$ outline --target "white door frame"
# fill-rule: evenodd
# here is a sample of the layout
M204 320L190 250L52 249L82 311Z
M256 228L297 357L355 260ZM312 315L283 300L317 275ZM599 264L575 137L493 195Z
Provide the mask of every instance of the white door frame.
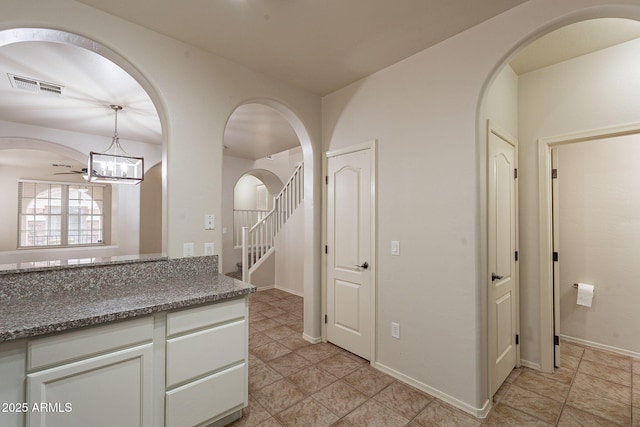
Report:
M347 147L326 152L323 158L322 171L323 177L322 200L322 222L323 226L322 237L322 262L321 271L322 293L321 302L322 316L321 325L322 341L327 343L327 326L324 320L327 312L327 279L328 275L327 268L327 255L324 249L327 244L327 228L328 220L327 203L328 191L326 183L326 179L328 171L328 158L364 150L371 150L370 162L372 184L371 193L371 264L370 268L371 272L370 284L371 290L370 294L371 314L371 340L370 363L373 365L376 359L375 346L377 310L376 300L377 278L377 241L376 237L377 221L377 140L372 140L360 144L352 145Z
M539 230L539 272L540 294L540 314L541 370L545 372L554 372L554 321L553 288L553 250L552 205L551 150L556 147L568 144L640 133L640 122L577 132L551 137L539 138L538 143Z

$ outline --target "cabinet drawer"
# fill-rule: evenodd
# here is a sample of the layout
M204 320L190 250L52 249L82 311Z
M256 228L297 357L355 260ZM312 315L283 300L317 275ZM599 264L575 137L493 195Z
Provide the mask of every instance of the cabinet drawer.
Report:
M236 319L244 318L246 314L246 305L245 298L233 300L169 313L167 316L167 336L171 336L192 330L205 328L220 323Z
M228 415L229 411L242 408L244 404L246 382L246 364L242 363L226 370L190 383L166 393L166 427L174 427L199 425L206 421L214 421L219 417Z
M58 364L103 353L111 350L153 340L153 319L150 315L146 317L139 318L102 326L87 328L36 339L30 340L27 347L28 363L27 369L32 370L47 366Z
M241 320L167 340L167 388L171 387L197 377L202 376L238 362L244 361L246 353L246 320Z

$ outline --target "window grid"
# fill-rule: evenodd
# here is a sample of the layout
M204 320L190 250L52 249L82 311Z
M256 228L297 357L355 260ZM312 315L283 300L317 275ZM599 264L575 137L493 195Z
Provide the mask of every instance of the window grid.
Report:
M104 203L104 190L103 186L31 182L19 182L19 247L49 247L99 245L103 245L104 221L103 207Z

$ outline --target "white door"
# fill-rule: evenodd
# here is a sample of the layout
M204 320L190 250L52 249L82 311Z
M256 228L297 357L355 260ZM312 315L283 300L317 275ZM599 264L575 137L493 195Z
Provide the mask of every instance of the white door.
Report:
M327 311L326 324L327 340L368 360L371 356L372 330L372 304L373 252L372 205L374 186L372 170L372 150L369 148L340 154L327 153Z
M516 337L518 330L517 306L518 302L518 284L516 258L517 231L516 200L516 145L492 131L489 133L488 192L488 214L489 228L488 232L489 248L489 338L491 370L491 394L495 393L517 363L517 352Z

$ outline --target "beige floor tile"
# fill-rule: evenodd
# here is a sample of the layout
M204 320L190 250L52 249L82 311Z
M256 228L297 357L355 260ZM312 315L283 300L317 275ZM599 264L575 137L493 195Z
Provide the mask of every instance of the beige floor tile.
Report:
M368 400L363 404L346 416L345 418L352 426L361 427L399 427L407 425L409 423L409 419L404 418L378 403L374 400Z
M284 355L271 360L267 364L275 370L282 375L286 377L295 373L305 368L310 366L311 364L308 360L292 352L291 352Z
M316 393L312 395L312 397L339 417L343 417L354 409L359 406L367 400L366 396L354 388L342 381L337 381L328 386Z
M585 348L576 344L564 341L561 341L560 348L561 358L565 355L574 357L580 359L583 355Z
M567 401L568 405L594 415L608 420L615 423L626 426L630 425L631 419L631 406L606 399L599 395L592 393L578 391L572 388Z
M243 414L242 418L229 425L232 427L254 427L271 417L271 415L251 396L249 396L249 405L243 409Z
M640 408L640 389L636 389L639 391L634 391L636 390L634 387L634 390L632 394L632 406L638 408Z
M592 427L619 427L619 425L607 420L572 407L568 405L565 405L557 425L559 427L583 427L587 426Z
M283 425L274 418L272 417L262 422L258 425L255 427L283 427L281 426Z
M353 360L342 354L338 353L324 359L317 363L317 366L327 371L336 377L341 378L353 372L361 367L361 363Z
M281 344L293 351L305 347L312 345L312 344L304 339L298 333L285 337L279 340Z
M396 381L374 396L374 400L395 412L399 415L408 419L412 419L428 405L433 399L433 397L400 382Z
M550 424L555 425L561 413L563 403L543 396L533 392L521 388L514 384L509 389L505 396L501 399L500 403L506 405L540 419Z
M621 369L615 368L588 360L581 360L578 370L579 372L606 380L629 387L631 386L631 369Z
M271 415L275 415L284 410L292 406L296 403L306 398L306 395L293 384L285 379L282 379L260 389L253 394L253 396Z
M365 365L343 378L344 381L366 395L370 397L378 393L383 389L395 381L392 377L368 365Z
M506 383L510 384L514 382L523 371L523 369L521 368L514 368L510 373L505 380Z
M285 325L278 325L276 327L264 330L262 333L270 338L274 340L280 340L288 336L295 335L299 335L295 331Z
M352 423L351 425L345 418L342 418L332 425L332 427L352 427Z
M632 360L630 357L616 354L609 352L590 348L586 348L583 355L583 359L598 363L614 368L624 370L630 370L632 365Z
M337 349L333 345L326 343L319 343L296 350L296 354L297 353L308 360L312 363L317 363L324 359L329 357L337 353Z
M253 348L251 350L255 355L263 361L266 362L291 352L291 350L276 341L271 342L266 344L259 347Z
M309 394L313 394L338 380L338 378L330 374L330 373L315 366L311 366L301 370L294 374L289 376L288 379L306 393Z
M560 365L562 368L566 368L572 370L572 371L576 371L579 365L581 358L568 355L565 355L561 353L560 361L561 361Z
M640 409L638 408L632 408L632 427L640 427Z
M251 350L257 347L259 347L273 341L273 339L261 332L257 332L249 336L249 349Z
M267 365L266 364L252 365L250 363L249 367L248 384L249 392L252 393L283 378L279 373Z
M632 385L635 391L640 391L640 374L633 374L632 379Z
M547 427L551 425L537 418L531 416L501 403L500 403L494 407L491 414L487 420L482 426L491 427Z
M253 366L257 364L261 364L265 363L261 360L254 354L250 351L249 352L249 359L248 357L249 362L249 366Z
M249 310L250 316L254 316L262 311L266 310L270 310L274 308L276 308L275 307L265 302L255 301L250 300L249 306Z
M558 368L555 368L553 373L535 372L539 375L562 383L569 386L573 380L576 370L566 367L562 367Z
M640 358L634 358L632 361L632 370L634 374L640 375Z
M579 393L586 392L594 394L604 398L630 406L631 404L631 388L583 373L578 371L574 379L572 386L572 391Z
M421 426L426 427L477 427L481 425L481 421L438 400L435 400L415 417L414 421Z
M252 326L261 321L268 319L268 318L259 312L257 313L251 313L250 311L249 322L250 326Z
M250 317L250 325L255 329L259 331L263 331L278 326L281 324L272 319L263 316L262 313L258 313L258 316L260 316L264 317L263 319L256 321L252 321Z
M502 399L505 395L512 384L508 383L505 381L500 387L496 393L494 394L493 399L494 404L497 403L502 400Z
M525 369L516 380L514 384L520 387L555 400L561 402L565 400L569 390L569 386L560 382L542 376L529 369Z
M272 305L272 308L265 310L259 312L268 318L271 318L285 314L286 314L286 311L282 309Z
M328 427L339 420L337 416L311 398L310 397L301 401L279 413L276 417L285 427L296 427L300 426L317 427Z

